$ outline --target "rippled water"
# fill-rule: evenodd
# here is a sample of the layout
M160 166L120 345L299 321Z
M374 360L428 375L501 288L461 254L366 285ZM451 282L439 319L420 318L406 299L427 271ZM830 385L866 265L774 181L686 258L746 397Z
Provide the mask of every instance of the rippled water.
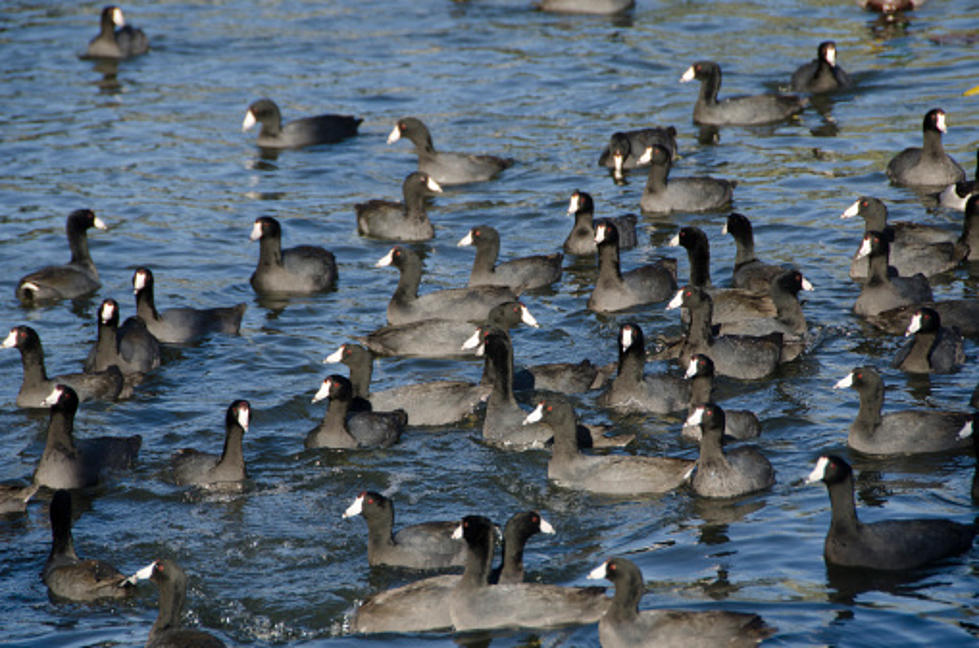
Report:
M979 376L974 364L951 376L914 380L886 367L899 342L867 330L848 310L859 292L846 273L862 224L837 218L862 193L884 198L894 217L958 226L960 215L935 209L909 191L889 186L883 170L891 154L919 142L921 116L936 105L950 114L946 147L971 173L979 130L979 101L960 94L975 83L975 1L931 2L902 25L883 28L849 2L655 2L643 0L629 17L615 19L544 15L517 1L162 2L123 6L130 21L148 31L154 50L113 70L76 57L97 29L98 4L7 2L0 17L2 68L0 127L0 287L4 327L28 322L42 335L50 374L77 371L94 337L96 304L111 295L131 314L130 277L137 264L154 268L159 304L205 306L249 302L240 337L218 337L171 353L165 365L127 402L81 406L77 434L143 434L139 468L96 489L74 528L78 550L132 572L160 555L176 558L191 577L186 618L234 644L451 645L451 635L342 639L344 616L362 597L415 575L367 568L363 520L340 521L340 513L366 487L394 494L400 524L484 512L500 522L519 509L539 508L559 534L531 540L526 560L532 579L582 585L586 572L611 554L626 554L641 566L649 588L642 605L755 610L779 630L771 643L879 645L885 635L903 645L973 644L976 634L975 553L923 571L900 583L839 582L828 577L821 555L829 514L825 489L800 484L819 451L845 451L845 432L858 407L854 393L829 389L857 363L877 363L889 386L887 407L963 407ZM459 286L467 276L473 253L454 244L473 224L490 223L502 230L505 256L556 250L570 227L565 205L573 188L593 193L601 216L637 210L642 177L616 187L594 161L612 130L658 124L677 126L681 155L675 175L711 174L739 179L735 208L753 219L760 258L799 264L816 287L804 310L826 333L821 347L762 384L721 384L724 406L753 408L763 420L762 448L778 470L772 491L730 502L705 502L684 491L637 501L609 500L548 487L544 453L507 454L474 442L478 427L409 431L400 446L374 453L303 452L302 439L324 410L309 400L328 368L319 361L340 344L381 325L396 273L371 267L390 245L357 237L352 205L371 197L395 198L414 161L405 143L387 147L384 138L397 117L421 116L441 149L501 153L519 161L497 181L451 189L430 210L438 237L424 246L427 286ZM156 590L149 586L123 606L52 604L38 576L49 548L46 494L23 516L0 521L0 641L23 646L142 645L156 614ZM690 117L697 89L676 81L694 59L716 58L726 73L722 94L758 92L778 87L830 37L859 87L791 123L769 128L723 129L718 144L699 144ZM625 319L638 318L650 338L677 332L677 317L655 305L615 317L597 317L583 309L594 275L590 261L570 263L557 289L525 298L543 329L514 331L517 363L615 358L614 332ZM962 455L884 461L849 455L858 470L858 504L865 519L925 514L972 520L968 490L973 458ZM272 309L258 303L248 283L258 251L247 239L254 218L267 213L283 221L286 245L317 241L335 252L341 267L339 290ZM67 260L62 224L68 211L91 206L111 227L89 237L104 286L91 300L26 311L12 298L16 279L44 263ZM238 396L250 400L256 412L244 446L252 482L244 494L213 495L177 488L167 478L168 457L177 447L221 448L225 407ZM328 111L364 116L359 138L263 160L239 127L247 103L265 94L277 100L287 118ZM9 350L0 356L0 480L27 479L42 450L46 414L17 410L20 360ZM640 248L624 255L625 267L674 251L664 245L680 225L698 224L712 236L714 282L728 282L735 246L720 234L722 215L643 217ZM641 434L636 452L695 456L696 449L679 441L678 418L615 417L596 409L589 393L578 404L584 418ZM481 373L477 362L382 359L375 364L377 386ZM598 646L595 626L541 633L542 645ZM975 277L962 269L940 280L936 296L975 295ZM492 645L535 645L532 632L497 634Z

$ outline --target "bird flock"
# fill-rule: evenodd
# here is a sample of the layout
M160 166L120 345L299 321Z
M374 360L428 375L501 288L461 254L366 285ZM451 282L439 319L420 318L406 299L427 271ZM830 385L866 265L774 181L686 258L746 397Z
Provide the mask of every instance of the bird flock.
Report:
M503 462L513 453L529 452L553 488L604 498L641 500L675 491L728 504L795 478L777 473L766 456L764 424L751 410L723 406L713 384L761 383L818 354L834 327L807 321L805 295L818 289L801 266L764 262L765 250L756 253L751 219L733 209L745 188L742 179L684 175L682 125L649 125L612 133L597 159L597 179L633 192L636 213L598 218L592 194L575 188L566 195L569 230L561 250L542 241L539 254L515 258L505 252L511 225L478 215L460 240L447 242L431 209L445 193L499 180L528 162L495 154L441 151L422 119L403 116L386 136L389 147L411 142L418 165L402 182L402 202L376 198L354 205L350 226L368 243L391 243L383 255L369 262L381 272L397 271L384 316L377 312L377 328L324 352L322 363L348 368L325 376L305 398L312 403L329 402L321 421L295 442L295 453L364 454L379 471L404 438L442 426L465 426ZM132 302L107 296L87 240L90 232L111 238L112 228L94 205L76 208L66 216L69 262L58 266L58 249L17 283L13 295L29 322L14 324L0 346L20 352L23 375L15 407L48 410L44 449L30 478L3 486L0 513L17 517L36 499L47 501L53 542L41 576L55 602L104 602L131 597L144 579L159 587L159 612L146 646L221 646L222 642L204 629L184 627L188 576L170 555L126 575L103 561L79 558L72 539L73 501L140 467L139 452L157 441L148 435L98 436L74 428L75 415L90 402L135 399L190 348L222 335L239 336L249 304L220 303L204 309L156 302L154 271L132 259ZM341 517L365 517L367 565L410 569L418 578L353 602L341 631L361 633L535 629L597 623L601 646L754 645L779 632L746 602L732 609L641 610L644 579L639 567L625 556L602 556L586 578L611 582L613 589L548 585L524 576L524 546L535 533L560 534L537 510L515 511L502 530L483 514L394 528L394 497L367 490L355 495ZM955 376L979 332L979 300L937 298L931 282L979 258L979 185L942 147L950 122L943 108L930 108L908 140L921 142L894 154L882 170L892 184L961 219L961 229L888 219L888 206L875 196L851 197L839 217L865 219L848 271L860 294L848 309L879 334L907 337L890 365L911 375ZM978 528L971 524L933 517L861 523L854 501L854 469L836 450L814 457L806 483L824 482L832 508L823 552L827 568L907 571L968 552ZM788 93L721 97L721 66L707 59L691 63L677 81L700 84L691 117L701 143L750 132L736 127L789 123L835 97L860 92L860 75L843 71L835 42L823 41L813 60L786 72ZM892 458L972 450L979 390L957 410L888 410L879 370L867 364L839 378L834 388L855 390L859 404L845 444L857 455ZM616 338L592 340L593 347L614 347L618 359L606 365L587 359L528 366L522 361L514 327L540 328L533 300L558 292L568 267L588 267L594 280L578 306L589 318L619 317ZM329 297L344 283L345 258L318 244L293 245L288 222L262 215L250 225L257 261L249 282L261 307ZM245 469L253 405L238 397L226 407L224 448L182 448L155 470L173 485L236 497L248 492L252 471ZM350 138L362 138L363 117L337 114L285 119L273 99L261 98L248 105L241 131L261 126L254 144L284 165L297 149L326 150ZM78 372L48 376L44 359L45 311L101 297L93 320L94 344ZM737 247L730 288L711 282L710 246L725 243L694 224L677 226L660 257L639 265L626 251L645 246L643 218L710 213ZM676 431L691 447L682 457L636 452L636 436L585 422L584 411L682 420ZM434 358L481 363L479 380L406 381L381 391L370 384L377 357ZM151 40L110 5L83 57L119 61L152 53ZM473 248L472 271L460 286L433 290L425 284L425 244ZM628 12L633 3L563 0L540 8L573 13ZM644 317L652 308L676 314L676 334L654 330ZM690 277L669 254L683 247ZM498 538L502 541L500 565L493 569ZM457 567L462 574L421 574Z

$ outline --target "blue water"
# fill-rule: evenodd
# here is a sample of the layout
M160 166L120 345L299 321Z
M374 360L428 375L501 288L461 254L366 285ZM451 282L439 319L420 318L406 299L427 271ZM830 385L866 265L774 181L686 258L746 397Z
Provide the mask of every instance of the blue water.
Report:
M370 592L414 579L415 574L366 567L364 521L339 517L359 490L374 488L395 497L399 524L484 513L501 523L518 510L538 508L559 533L532 539L525 558L531 579L581 585L587 572L610 555L627 555L642 567L649 588L642 605L759 611L777 629L772 645L962 645L976 642L976 553L938 565L896 584L829 580L821 553L830 514L825 489L801 484L818 453L829 450L849 456L858 471L858 507L865 520L932 514L969 522L976 513L967 494L974 460L965 454L900 460L859 457L845 450L845 432L857 408L856 393L830 387L857 364L877 364L888 386L886 407L964 408L979 376L974 363L954 375L914 380L887 367L901 340L876 334L849 312L860 290L846 276L863 224L837 218L861 194L883 198L895 218L959 227L961 218L887 182L883 169L894 152L919 143L922 114L939 105L950 115L945 147L972 174L979 129L979 98L961 95L975 83L976 4L969 0L928 3L903 25L881 26L850 2L639 2L628 18L543 15L522 1L229 2L125 4L128 21L147 30L152 52L112 69L76 57L96 31L100 4L6 2L0 17L0 204L0 331L25 322L40 331L50 374L77 371L95 336L95 313L100 300L112 296L132 315L131 273L140 264L156 273L158 305L213 306L249 302L240 337L219 337L176 351L130 401L81 406L76 434L143 434L139 467L90 492L74 530L78 551L131 572L164 555L178 560L191 578L185 619L236 645L453 645L452 635L344 638L344 616ZM473 254L454 245L470 226L488 222L502 231L504 256L555 251L570 228L566 202L576 187L594 194L599 216L637 210L643 176L617 187L594 162L612 131L656 124L677 126L681 156L673 174L738 178L735 207L754 222L757 252L763 260L798 264L816 287L804 309L825 340L816 350L760 384L721 383L724 407L752 408L764 422L760 445L778 472L772 490L732 502L705 502L686 491L635 501L610 500L548 486L543 452L509 454L477 444L478 426L408 431L400 445L375 453L306 452L301 443L324 409L309 401L323 377L337 369L320 364L338 345L380 326L397 273L371 267L391 246L357 237L352 205L370 198L396 198L415 161L406 143L384 144L396 118L422 117L440 149L500 153L518 161L496 181L446 190L430 210L437 238L424 246L427 288L462 285ZM50 544L46 492L22 516L0 520L0 642L23 646L141 646L156 616L156 589L148 585L124 605L52 604L39 577ZM765 128L724 128L717 144L700 144L690 119L697 88L676 82L693 60L718 59L725 72L722 95L781 88L824 39L836 40L841 63L859 86L791 123ZM570 261L558 287L524 299L543 328L514 330L517 363L615 358L615 332L622 321L637 319L651 340L678 332L678 317L656 305L608 318L584 310L594 273L589 260ZM259 303L247 282L258 255L247 234L260 214L282 221L286 245L314 242L334 251L341 266L338 290L273 309ZM89 237L104 286L89 300L24 311L12 296L17 279L40 265L65 262L64 217L78 207L92 207L110 227ZM167 460L178 447L220 450L225 408L235 398L247 398L256 411L244 446L251 482L243 494L213 495L173 486ZM359 138L264 159L239 128L246 106L261 95L276 99L286 119L325 111L364 117ZM0 353L0 481L27 480L43 448L46 414L21 411L13 405L22 373L16 351ZM681 225L700 225L711 237L713 281L727 284L735 248L720 232L723 214L643 217L641 245L622 257L625 268L676 250L664 246ZM640 434L635 453L695 456L697 449L679 440L679 418L615 416L596 409L589 393L577 402L582 418ZM444 377L477 378L479 362L381 359L374 368L378 387ZM593 626L541 633L498 633L492 645L598 646ZM936 297L975 296L975 267L958 270L935 283Z

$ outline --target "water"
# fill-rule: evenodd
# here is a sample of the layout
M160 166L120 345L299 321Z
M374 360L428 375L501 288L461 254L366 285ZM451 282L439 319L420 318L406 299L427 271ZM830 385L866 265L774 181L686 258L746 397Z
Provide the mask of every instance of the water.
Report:
M884 632L904 645L972 644L976 633L975 559L969 556L922 571L902 583L842 582L828 576L820 553L829 518L825 488L801 485L817 454L828 450L849 455L858 470L859 513L868 520L926 514L970 521L971 456L875 460L847 454L844 434L858 406L854 393L829 388L856 364L876 363L889 387L886 407L963 407L979 376L974 364L951 376L914 380L886 367L900 341L874 333L848 312L859 291L846 274L863 225L837 217L860 194L877 195L895 217L959 227L960 215L930 208L910 191L888 186L883 170L891 154L920 142L920 117L936 105L950 114L946 148L972 174L979 120L979 102L960 93L976 83L974 45L958 36L975 26L976 2L930 3L901 28L884 29L850 3L646 2L627 18L567 17L529 11L525 2L163 2L124 6L129 21L147 30L153 52L112 70L76 58L97 27L98 5L7 2L2 17L0 244L4 328L27 322L42 335L50 374L76 371L94 338L96 305L110 295L131 315L130 277L137 264L154 268L160 306L249 304L240 337L217 337L177 352L130 401L82 406L77 419L78 434L143 434L139 468L95 489L74 529L79 552L133 571L161 555L175 558L190 575L186 620L241 645L452 645L451 634L363 640L342 636L344 615L364 596L414 575L366 568L364 522L339 518L358 491L369 488L394 494L400 524L483 512L501 523L514 511L538 507L559 534L531 540L526 560L532 579L583 585L586 572L610 555L627 555L641 566L649 586L642 605L754 610L779 629L771 643L878 645ZM414 162L406 144L383 143L397 117L423 117L440 149L501 153L519 161L497 181L448 190L430 211L438 237L424 246L427 288L462 284L473 252L453 245L473 224L490 223L502 231L504 256L556 250L572 224L563 211L575 187L594 194L599 216L637 210L642 176L619 188L594 163L613 130L656 124L677 126L682 157L674 174L737 178L736 208L753 220L760 258L798 264L816 286L805 307L810 322L824 327L825 342L763 384L721 383L724 407L752 407L763 420L762 447L778 471L772 491L730 502L705 502L684 491L636 501L610 500L548 487L544 453L506 454L473 442L477 427L408 432L400 446L374 453L303 452L302 439L324 410L308 401L330 368L319 362L338 345L380 326L396 273L371 267L390 245L357 237L352 205L372 197L396 198ZM39 576L49 545L46 494L19 518L0 521L0 640L19 646L142 645L156 614L155 587L120 606L51 604ZM841 63L860 84L819 112L809 109L798 122L767 128L723 128L717 145L701 145L689 120L697 88L676 81L694 59L717 58L725 71L723 95L775 89L829 37L837 41ZM594 272L585 259L568 267L558 289L525 298L543 329L514 331L517 362L614 358L617 325L635 317L651 339L677 331L677 317L657 305L609 318L583 310ZM335 252L341 265L339 290L272 309L259 304L247 282L258 255L248 233L260 214L282 220L286 245L317 241ZM63 218L77 207L93 207L111 228L89 236L104 287L89 301L24 311L12 298L16 279L40 265L67 260ZM214 495L178 488L168 481L168 457L181 446L219 451L226 405L236 397L250 400L256 413L244 446L252 482L244 494ZM247 104L262 95L275 98L288 118L328 111L364 116L359 138L263 160L239 127ZM28 478L42 449L46 415L14 408L21 373L16 352L0 354L0 480ZM698 224L711 235L713 280L725 286L733 260L734 242L720 235L722 215L644 217L642 245L623 256L626 268L675 250L663 247L680 225ZM578 402L584 418L641 434L636 453L694 456L696 449L680 441L678 418L615 417L594 408L592 393ZM386 359L376 362L377 387L442 377L477 377L479 363ZM499 633L492 645L598 646L595 626L544 633ZM975 277L960 269L936 284L940 298L976 294Z

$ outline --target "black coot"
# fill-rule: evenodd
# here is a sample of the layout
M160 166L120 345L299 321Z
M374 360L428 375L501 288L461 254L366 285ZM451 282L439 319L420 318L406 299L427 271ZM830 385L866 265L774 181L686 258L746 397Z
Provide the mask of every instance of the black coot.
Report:
M247 131L257 123L262 124L256 142L261 148L274 149L299 148L313 145L337 142L356 135L362 119L347 115L327 114L297 119L283 124L279 108L275 102L267 98L262 98L252 103L247 110L242 126L242 132Z
M403 202L397 202L379 199L373 199L363 203L355 204L358 234L376 239L402 241L424 241L434 237L434 230L426 211L426 198L442 192L441 186L426 173L416 171L408 175L402 184Z
M86 230L92 227L102 230L108 229L106 224L89 209L79 209L70 213L66 220L66 231L71 257L67 264L58 266L48 266L35 271L21 278L14 293L23 305L32 306L62 299L69 299L83 296L93 292L100 287L99 275L89 252Z
M141 29L126 25L122 10L118 6L108 5L103 8L100 19L100 33L90 41L85 56L90 58L123 59L142 54L149 50L149 40Z
M275 218L264 216L255 220L250 236L251 241L258 240L260 245L259 261L249 281L256 292L263 295L309 294L333 289L336 284L338 272L334 254L319 246L302 245L282 250L281 242L282 233L280 224Z
M717 95L721 85L722 76L720 65L711 61L699 61L690 66L680 78L681 83L696 80L701 82L699 94L693 113L693 123L700 125L752 125L781 121L801 112L808 103L807 99L794 95L768 94L734 97L718 100Z
M427 127L417 118L409 117L398 120L387 139L388 144L394 143L403 137L409 139L414 145L418 158L418 169L433 178L440 185L455 185L489 180L505 169L513 165L513 159L496 157L491 155L479 155L436 151Z

